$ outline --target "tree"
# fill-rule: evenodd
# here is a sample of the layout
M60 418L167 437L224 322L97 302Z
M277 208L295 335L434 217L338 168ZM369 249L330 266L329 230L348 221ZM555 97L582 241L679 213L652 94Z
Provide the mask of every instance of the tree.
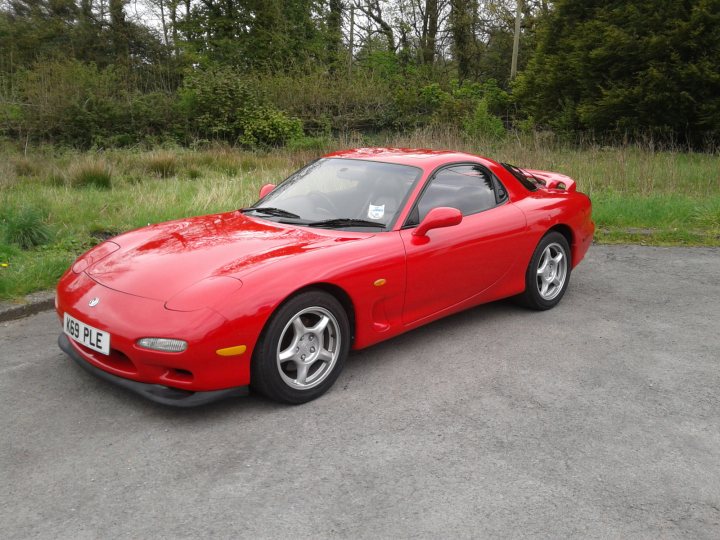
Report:
M328 48L329 52L328 59L331 69L336 69L341 60L342 36L342 27L343 5L342 0L329 0L329 9L326 19Z
M384 36L387 42L388 51L397 52L397 47L394 30L390 23L384 16L380 0L367 0L364 4L356 1L355 7L379 28L379 32ZM368 33L368 39L372 36Z
M127 0L109 0L110 28L111 42L116 55L118 63L123 64L128 62L130 53L129 48L129 30L125 15L125 7Z
M471 64L476 48L476 44L474 30L474 22L477 11L477 0L451 0L450 26L453 39L453 52L458 68L458 76L461 81L466 79L470 76L471 70Z
M179 24L185 48L201 61L269 71L294 69L326 56L327 47L315 17L316 2L312 0L297 0L293 2L285 2L281 0L202 0L193 6L183 22Z
M516 15L515 20L513 44L513 48L511 64L511 79L515 77L517 72L517 66L519 49L522 17L522 7L523 3L522 0L517 0Z
M540 123L563 130L592 130L598 133L648 134L665 138L675 138L690 144L701 144L706 137L720 137L720 0L668 0L661 2L646 0L559 0L540 31L538 48L526 71L519 76L516 88L517 101Z
M440 6L438 0L426 0L422 20L422 30L420 46L422 51L422 60L424 64L429 65L433 64L436 52L436 43L438 31L438 26L440 11Z

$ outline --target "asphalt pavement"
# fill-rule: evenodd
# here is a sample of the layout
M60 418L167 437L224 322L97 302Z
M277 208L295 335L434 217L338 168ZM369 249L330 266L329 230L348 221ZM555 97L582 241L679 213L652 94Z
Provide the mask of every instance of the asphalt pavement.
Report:
M567 296L555 310L536 314L504 301L470 310L353 355L332 391L314 402L293 408L250 396L190 410L179 410L156 405L89 375L61 353L55 344L60 325L52 311L0 324L0 532L3 538L522 538L720 538L720 250L593 245L584 263L573 273Z

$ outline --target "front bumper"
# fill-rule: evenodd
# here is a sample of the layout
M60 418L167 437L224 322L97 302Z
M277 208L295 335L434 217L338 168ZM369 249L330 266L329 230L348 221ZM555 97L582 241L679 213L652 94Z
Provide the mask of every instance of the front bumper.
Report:
M252 351L259 331L243 317L230 321L210 309L182 312L166 309L162 301L144 298L110 289L99 284L83 273L74 275L70 270L61 280L58 289L56 309L61 324L66 313L88 325L111 334L110 355L102 354L71 340L70 345L83 360L93 366L122 379L174 388L189 392L208 392L249 385ZM171 353L147 349L137 345L138 338L156 336L181 339L189 344L184 352ZM220 356L216 350L245 344L247 352L234 356ZM97 302L92 308L88 305L96 298Z
M241 386L213 391L192 391L174 388L157 384L144 383L121 377L110 373L92 365L80 356L65 334L60 334L58 341L59 347L79 365L84 369L96 376L140 395L154 402L175 407L191 407L205 404L229 397L244 396L248 394L248 386Z

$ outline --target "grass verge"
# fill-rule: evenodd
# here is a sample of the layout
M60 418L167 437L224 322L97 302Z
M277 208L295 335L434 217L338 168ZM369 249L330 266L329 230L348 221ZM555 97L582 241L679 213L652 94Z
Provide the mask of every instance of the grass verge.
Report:
M10 145L0 148L0 299L16 299L28 293L53 287L61 274L78 254L109 236L147 224L187 216L232 210L256 201L260 186L268 182L277 183L302 164L330 150L365 145L447 148L470 151L520 165L566 173L577 180L579 189L592 196L598 242L658 245L720 246L720 158L716 155L656 151L639 147L570 149L543 140L541 135L523 140L472 142L451 133L419 132L411 135L366 140L356 134L307 148L300 147L268 153L245 152L222 146L199 149L121 150L82 153L54 148L35 148L26 157ZM20 219L7 216L26 216L24 226ZM18 238L33 239L18 243Z

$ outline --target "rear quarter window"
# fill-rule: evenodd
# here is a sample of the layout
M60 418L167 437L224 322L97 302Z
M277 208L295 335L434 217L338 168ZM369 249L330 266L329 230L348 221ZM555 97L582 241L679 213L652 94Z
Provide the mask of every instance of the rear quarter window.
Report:
M501 163L500 165L513 175L524 187L530 191L535 191L538 189L536 184L529 179L519 168L513 165L505 163Z

